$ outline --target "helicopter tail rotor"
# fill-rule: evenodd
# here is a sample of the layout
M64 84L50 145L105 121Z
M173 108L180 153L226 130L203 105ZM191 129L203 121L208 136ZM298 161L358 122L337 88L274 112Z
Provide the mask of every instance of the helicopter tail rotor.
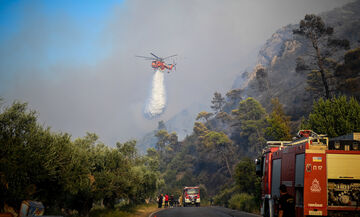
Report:
M173 60L174 71L175 70L176 72L176 67L177 63Z

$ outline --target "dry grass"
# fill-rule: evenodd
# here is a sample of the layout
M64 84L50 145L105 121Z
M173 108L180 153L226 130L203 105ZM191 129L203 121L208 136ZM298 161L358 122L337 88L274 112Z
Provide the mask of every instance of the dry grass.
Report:
M128 217L148 217L150 214L159 210L161 210L161 208L157 208L157 204L153 204L149 205L145 205L139 206L135 213L134 213Z
M111 210L102 208L98 208L91 211L90 216L91 217L147 217L152 213L157 211L161 209L157 208L157 204L145 204L143 205L139 205L135 207L124 209L117 209Z

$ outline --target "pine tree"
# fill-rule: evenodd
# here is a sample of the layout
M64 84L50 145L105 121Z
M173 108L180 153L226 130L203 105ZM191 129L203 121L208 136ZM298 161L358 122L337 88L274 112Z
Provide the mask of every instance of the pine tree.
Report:
M359 101L360 99L360 46L359 48L353 49L345 53L344 59L344 63L337 66L335 73L336 79L337 77L337 89L343 93L349 96L355 96Z
M326 26L321 17L312 14L310 15L307 14L304 19L300 21L299 28L294 30L292 33L302 35L309 39L316 55L309 54L310 61L314 59L315 63L311 63L317 67L313 68L305 65L303 59L297 59L298 66L296 67L297 71L308 71L308 87L307 89L316 93L321 93L325 92L325 96L328 100L331 96L331 89L330 89L332 73L337 62L333 60L329 57L337 50L342 49L350 49L349 41L345 40L334 39L330 38L334 31L333 27ZM319 83L323 87L319 89Z
M211 102L212 104L211 108L215 111L216 114L223 111L223 107L225 103L225 99L226 98L222 97L221 93L217 92L216 93L215 91L214 96Z
M311 129L317 133L326 134L330 137L334 137L343 135L354 132L360 132L360 104L356 99L352 97L348 100L345 96L342 96L337 98L335 97L325 100L321 98L313 105L313 109L309 116L307 121L303 127Z
M272 107L273 105L272 111L267 121L269 123L269 127L267 127L265 131L266 139L269 140L290 140L291 136L290 131L291 131L290 124L290 117L286 116L282 105L279 101L278 98L271 99L272 103Z

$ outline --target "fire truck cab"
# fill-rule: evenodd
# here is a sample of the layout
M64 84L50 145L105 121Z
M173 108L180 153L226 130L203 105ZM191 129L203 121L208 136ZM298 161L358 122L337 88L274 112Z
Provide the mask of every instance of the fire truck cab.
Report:
M296 217L311 216L359 216L360 210L360 133L355 133L344 136L331 139L323 135L318 135L310 130L300 130L297 139L293 141L268 141L266 146L263 150L262 157L256 160L256 172L262 179L262 194L261 215L268 217L273 217L278 215L278 200L280 196L279 188L281 184L287 185L287 190L295 199L295 209Z
M184 187L183 192L183 205L184 207L189 206L195 206L199 207L200 205L200 188L197 186L193 187Z

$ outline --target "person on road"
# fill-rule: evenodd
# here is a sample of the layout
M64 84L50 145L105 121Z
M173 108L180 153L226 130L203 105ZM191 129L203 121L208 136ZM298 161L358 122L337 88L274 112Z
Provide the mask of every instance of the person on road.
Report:
M168 206L169 197L167 193L165 196L165 208L169 207Z
M173 208L174 204L174 197L175 196L171 195L169 200L170 208Z
M180 195L178 199L178 203L181 208L183 204L181 203L183 203L182 200L182 195Z
M295 210L294 197L289 194L288 194L286 186L282 184L280 187L280 191L279 208L279 213L278 217L295 217Z
M162 208L163 199L163 195L161 194L160 194L157 199L158 204L158 208Z

